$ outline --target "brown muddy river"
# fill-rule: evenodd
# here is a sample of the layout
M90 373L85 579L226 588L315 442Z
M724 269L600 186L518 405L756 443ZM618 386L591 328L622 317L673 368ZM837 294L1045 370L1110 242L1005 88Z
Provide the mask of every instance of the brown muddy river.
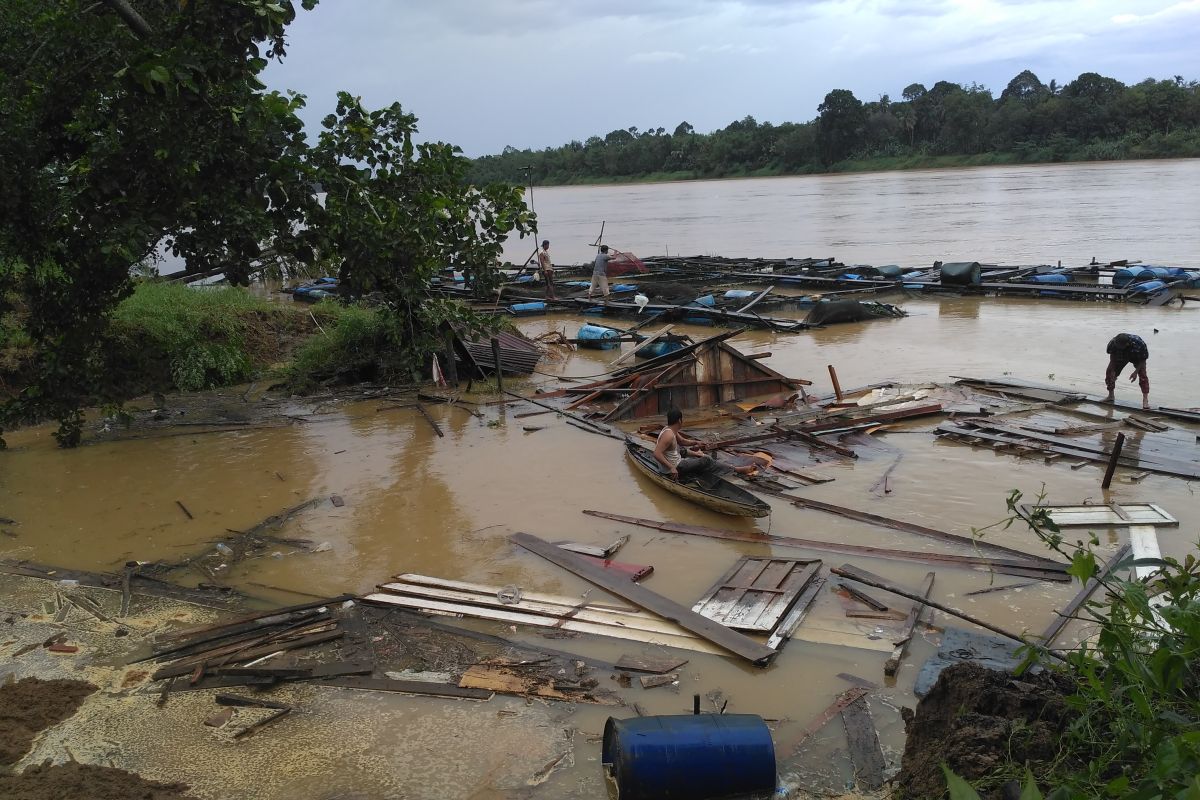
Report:
M484 420L451 406L428 406L447 435L439 440L413 409L384 410L373 400L321 408L297 401L316 421L308 425L93 444L73 451L57 450L46 428L17 432L0 458L0 515L20 521L0 543L0 557L109 571L129 560L175 559L310 497L339 493L346 506L325 506L297 517L281 533L331 544L327 552L275 554L241 563L227 579L252 594L297 603L297 598L261 588L265 584L322 595L365 591L401 571L578 596L587 585L506 541L512 531L606 545L622 533L632 536L618 558L656 567L645 586L689 606L742 554L765 554L767 547L671 535L585 516L583 509L837 541L932 551L945 546L768 499L774 514L757 522L734 522L667 495L633 474L618 442L573 428L553 414L518 419L531 405L483 406ZM647 255L666 244L674 252L774 256L834 255L845 261L914 264L963 257L1007 263L1125 257L1192 266L1200 262L1199 161L949 171L616 187L537 190L537 209L561 261L582 261L604 218L607 240ZM1049 300L921 298L900 301L911 316L794 334L746 333L733 342L746 352L772 352L768 365L788 376L811 379L818 395L831 391L825 365L835 364L844 388L882 381L947 382L951 376L1012 377L1102 394L1106 339L1123 330L1142 334L1151 348L1152 401L1178 407L1199 406L1200 304L1155 308ZM1105 494L1096 466L1079 469L934 440L928 420L879 433L856 462L828 461L818 468L837 480L801 490L805 496L959 533L1000 520L1008 490L1047 491L1051 502L1146 501L1158 503L1182 522L1159 537L1163 552L1178 556L1194 548L1200 516L1194 485L1154 474L1137 484L1119 480ZM807 721L848 686L836 673L849 672L881 683L885 651L796 640L766 672L715 656L692 654L679 692L631 690L648 713L685 713L692 693L723 690L734 712ZM931 596L1002 626L1040 631L1078 587L1045 583L1015 592L962 596L990 581L986 574L941 568ZM935 650L933 636L914 642L896 685L879 691L871 708L891 763L897 762L904 731L893 706L910 705L917 664ZM545 363L519 391L553 383L552 374L583 376L604 372L615 353L582 350L563 363ZM816 553L832 565L851 562L906 586L918 585L928 565ZM807 624L835 636L848 625L837 598L823 591ZM597 788L599 744L581 744L570 777L577 786ZM580 317L550 316L520 321L527 334L577 329ZM987 534L998 543L1042 553L1030 534L1017 526ZM630 646L579 639L553 645L616 658ZM580 707L573 724L592 735L601 731L606 711ZM885 498L869 490L902 452ZM1118 397L1133 401L1137 390L1123 379ZM828 734L828 749L844 747L839 735ZM679 327L697 337L712 329ZM954 622L936 612L935 626Z

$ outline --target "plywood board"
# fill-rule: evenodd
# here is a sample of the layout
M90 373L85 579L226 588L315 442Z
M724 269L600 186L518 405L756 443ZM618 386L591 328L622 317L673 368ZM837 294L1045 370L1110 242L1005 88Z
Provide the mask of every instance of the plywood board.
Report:
M747 556L738 560L693 607L693 611L736 630L770 634L816 574L821 562L779 558L760 558Z
M1035 509L1044 509L1058 527L1097 527L1104 526L1119 527L1132 525L1177 526L1179 521L1157 505L1150 503L1123 503L1115 506L1093 505L1049 505L1035 506L1024 503L1019 507L1023 515L1029 517Z

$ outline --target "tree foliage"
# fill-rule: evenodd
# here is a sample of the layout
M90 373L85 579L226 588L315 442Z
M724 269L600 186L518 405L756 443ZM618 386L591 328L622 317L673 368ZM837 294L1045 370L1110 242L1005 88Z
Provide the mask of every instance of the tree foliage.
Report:
M0 411L0 425L51 417L60 420L60 443L77 443L84 404L122 402L105 346L112 308L131 291L130 269L164 245L193 269L221 268L233 282L244 281L250 264L267 256L306 264L318 258L338 265L351 284L382 290L395 317L397 364L415 365L429 341L427 326L453 315L452 309L416 302L435 264L454 258L486 278L509 230L529 231L533 223L517 191L508 188L468 189L464 179L468 162L450 145L413 145L416 119L396 106L369 113L348 95L341 95L332 126L311 146L298 116L304 97L267 91L259 76L271 60L285 56L285 30L300 8L311 9L317 0L224 0L216 3L181 0L138 0L134 18L112 11L125 3L67 0L7 0L0 8L0 281L0 317L18 310L39 353L32 382ZM316 188L328 188L332 198L322 206Z
M1131 87L1095 73L1085 73L1061 88L1054 79L1045 84L1031 70L1024 70L1013 78L996 98L985 86L940 81L928 89L920 83L905 85L899 102L885 96L865 103L843 88L829 92L818 107L818 116L810 122L773 124L748 117L708 134L699 134L685 121L674 129L624 130L539 151L506 148L502 154L475 159L472 178L523 183L528 165L536 182L549 183L653 177L713 177L756 174L790 174L838 169L843 162L952 156L1026 162L1186 156L1200 155L1200 84L1175 76L1167 80L1148 79Z

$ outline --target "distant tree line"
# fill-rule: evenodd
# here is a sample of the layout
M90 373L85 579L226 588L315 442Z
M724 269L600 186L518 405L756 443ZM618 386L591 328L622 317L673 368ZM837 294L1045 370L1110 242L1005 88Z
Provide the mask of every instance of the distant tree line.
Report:
M684 121L669 132L663 127L642 131L634 127L539 151L506 147L502 153L474 159L471 175L473 181L550 184L612 180L790 174L870 168L898 168L931 164L973 164L1199 156L1200 152L1200 83L1177 76L1164 80L1148 79L1132 86L1094 72L1085 73L1062 87L1053 80L1046 84L1028 69L1013 77L997 99L987 87L941 81L928 89L918 82L905 87L898 102L883 94L877 101L862 102L848 89L836 89L826 94L815 119L802 123L762 124L750 116L706 135Z

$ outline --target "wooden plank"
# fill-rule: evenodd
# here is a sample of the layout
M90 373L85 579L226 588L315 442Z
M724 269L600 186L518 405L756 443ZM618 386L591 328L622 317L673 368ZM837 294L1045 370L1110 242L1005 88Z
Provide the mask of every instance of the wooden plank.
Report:
M419 681L372 678L351 676L325 679L318 682L324 685L343 688L445 697L479 700L491 700L493 692L481 689L464 687L451 684L442 684Z
M904 623L902 638L896 641L893 652L885 663L884 671L886 677L894 677L897 672L914 633L925 604L924 599L929 597L935 578L935 572L928 572L925 578L920 591L921 600L917 600L911 607Z
M864 697L860 697L857 701L850 703L842 710L841 715L847 734L850 756L854 765L856 784L868 790L876 790L882 786L884 773L886 765L876 730Z
M629 536L625 535L616 540L613 544L605 546L565 541L555 542L555 545L570 551L597 558L610 558L629 540Z
M815 575L821 563L777 558L757 558L744 556L693 607L693 611L729 627L748 632L770 633Z
M843 584L839 587L848 593L853 599L858 601L877 611L883 612L891 610L887 605L865 593L847 584Z
M816 577L801 594L791 608L768 638L767 645L778 652L795 634L807 615L815 599L825 582L824 578Z
M657 657L651 656L644 656L622 655L615 663L616 669L659 674L663 674L676 671L681 667L688 663L687 659L670 656Z
M677 682L679 677L678 674L664 674L662 675L650 675L638 677L643 689L649 689Z
M1051 646L1061 631L1102 582L1110 576L1120 562L1126 558L1132 551L1132 545L1127 543L1120 548L1109 560L1097 576L1090 578L1080 591L1058 614L1054 620L1041 635L1043 642L1047 647Z
M899 559L924 563L951 564L964 568L990 572L997 572L1060 582L1068 582L1072 579L1066 573L1067 565L1047 562L1008 560L920 551L912 551L836 542L828 542L784 536L644 519L594 510L583 510L584 514L668 532L722 539L875 557L883 559Z
M315 645L338 639L343 636L343 632L338 630L333 630L302 637L291 641L275 642L233 654L219 659L223 662L245 662L281 651L296 649ZM192 672L196 665L188 663L170 665L156 671L152 676L152 680L160 680L164 678L181 676ZM203 664L208 662L199 662Z
M653 565L643 565L617 561L609 559L580 554L581 557L600 568L622 575L635 582L640 580L652 574L654 570Z
M724 654L722 649L692 636L681 629L678 634L667 634L609 625L568 620L564 622L562 617L510 612L489 608L404 597L383 593L375 593L362 598L364 602L403 607L416 611L432 611L498 621L506 623L558 629L684 649L717 654Z
M846 564L839 568L832 568L831 572L836 575L858 581L867 585L876 587L925 604L942 612L969 622L999 635L1017 642L1035 647L1060 660L1065 660L1061 655L1024 638L992 624L951 608L918 594L871 575L865 571Z
M491 596L397 583L383 584L380 589L388 593L420 601L430 599L448 603L471 605L517 613L525 613L550 617L569 617L580 621L629 629L674 634L682 633L674 623L643 612L622 612L591 608L590 604L577 602L569 607L523 599L514 603L505 603Z
M964 545L974 549L989 550L1006 556L1037 561L1050 561L1045 558L969 536L951 533L904 521L823 502L811 498L781 495L797 507L820 511L878 526L910 533L916 535Z
M1131 524L1153 525L1163 527L1177 527L1180 522L1160 507L1149 503L1122 503L1120 507L1125 516L1121 516L1113 507L1105 505L1084 505L1072 506L1020 504L1017 508L1027 520L1036 509L1044 509L1058 527L1086 527L1106 525L1116 527Z
M622 355L611 363L609 367L615 367L634 355L638 350L651 344L660 338L670 333L673 329L675 325L668 325L655 333L648 339L639 343L636 343L632 350Z
M497 587L473 583L411 573L404 573L394 577L404 583L458 590L479 594L495 596L498 591ZM521 589L522 599L564 606L568 608L573 607L579 603L581 597L549 594ZM637 613L633 607L600 602L592 602L588 604L591 608L630 613Z
M795 742L781 751L788 757L796 755L803 743L842 711L846 707L860 699L869 692L864 687L853 687L840 694L832 703L805 726L800 733ZM778 746L776 752L780 752Z
M510 537L511 541L614 594L672 621L695 634L753 663L764 664L774 655L775 651L743 635L718 624L707 618L638 584L618 578L588 563L581 558L527 533L517 533Z

